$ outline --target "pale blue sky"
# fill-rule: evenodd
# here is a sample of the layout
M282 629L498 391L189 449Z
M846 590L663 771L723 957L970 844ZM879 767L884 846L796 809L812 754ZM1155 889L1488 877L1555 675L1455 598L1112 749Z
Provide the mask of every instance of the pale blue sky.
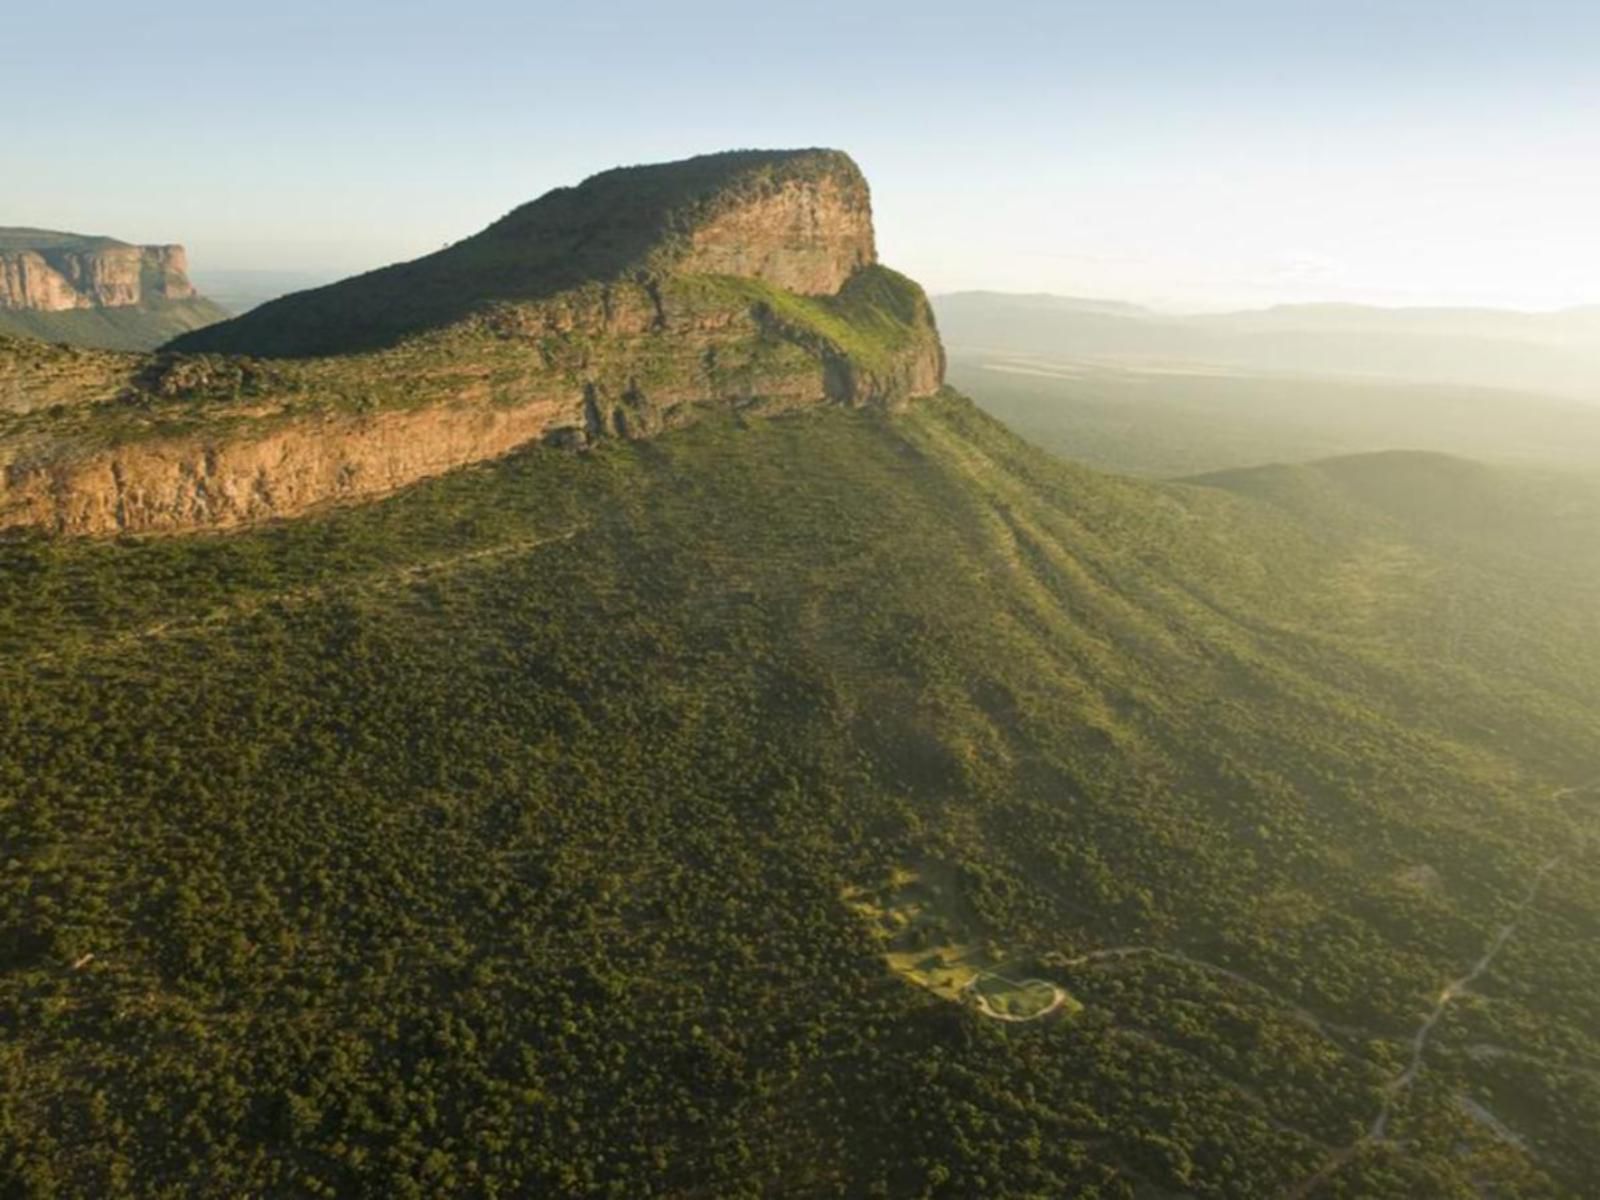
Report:
M883 257L937 290L971 287L1040 290L1199 305L1314 298L1549 306L1600 301L1600 5L1540 0L1104 0L1098 3L701 3L511 4L491 0L122 4L91 2L9 11L1 221L188 243L196 266L348 272L428 251L550 188L610 166L742 146L834 145L855 154L874 184Z

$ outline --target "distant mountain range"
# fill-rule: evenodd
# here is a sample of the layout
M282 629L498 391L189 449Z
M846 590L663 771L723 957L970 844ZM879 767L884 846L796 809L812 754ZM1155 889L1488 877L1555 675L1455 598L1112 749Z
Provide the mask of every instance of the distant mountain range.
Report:
M1196 363L1322 375L1360 375L1526 389L1600 401L1600 305L1543 313L1471 308L1386 308L1339 304L1288 305L1259 310L1199 315L1166 314L1132 304L1051 295L964 291L934 299L942 331L953 353L993 352Z
M0 227L0 333L102 349L149 350L184 332L225 319L229 313L198 293L187 276L187 253L182 245L135 246L112 238L22 227Z

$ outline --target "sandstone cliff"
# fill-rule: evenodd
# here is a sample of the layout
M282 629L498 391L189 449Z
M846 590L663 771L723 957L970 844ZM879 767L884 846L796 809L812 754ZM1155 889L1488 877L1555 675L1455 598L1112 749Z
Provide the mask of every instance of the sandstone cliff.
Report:
M110 239L26 228L0 228L0 334L102 349L151 350L179 334L226 319L228 314L197 293L188 276L185 248L176 245L136 246Z
M129 307L151 300L185 300L198 294L188 279L186 252L180 245L136 246L103 238L87 238L41 230L0 229L0 309L53 313L79 309Z
M8 377L0 344L0 382L11 394L9 423L0 402L0 526L76 534L217 529L385 494L411 482L536 443L581 447L609 437L649 437L719 405L766 412L822 403L894 407L939 390L945 364L928 302L916 284L876 264L869 194L856 165L835 151L737 155L611 172L543 198L443 253L269 305L248 316L179 339L183 349L228 349L271 358L185 353L152 358L40 363L20 354ZM81 386L40 387L40 376L83 378ZM339 339L363 349L332 354Z

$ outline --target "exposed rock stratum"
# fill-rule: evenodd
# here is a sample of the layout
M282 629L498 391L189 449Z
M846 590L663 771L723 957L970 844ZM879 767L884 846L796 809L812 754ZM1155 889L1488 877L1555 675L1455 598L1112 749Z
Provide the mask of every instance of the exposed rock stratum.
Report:
M273 302L242 317L183 335L157 357L99 355L0 341L0 526L85 535L220 529L386 494L423 478L539 443L583 447L609 437L649 437L715 406L770 412L826 403L896 407L941 388L945 361L927 300L918 285L877 263L868 186L856 164L837 150L723 153L674 163L609 171L520 207L482 232L433 255Z

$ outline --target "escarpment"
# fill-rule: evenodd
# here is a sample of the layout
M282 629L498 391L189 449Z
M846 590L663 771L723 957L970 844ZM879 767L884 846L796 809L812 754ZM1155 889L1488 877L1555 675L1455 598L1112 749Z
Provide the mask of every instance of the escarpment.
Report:
M150 350L177 334L225 319L227 314L198 293L188 277L187 253L182 245L134 245L112 239L28 228L0 228L0 335L29 336L49 341L96 348Z
M817 404L896 407L940 389L945 365L930 306L918 285L877 263L867 184L848 157L833 151L741 152L608 172L535 201L441 253L269 304L246 316L185 335L159 356L68 359L0 343L0 381L11 401L0 405L0 526L80 535L220 529L304 512L319 505L375 498L430 476L537 444L581 448L606 438L652 437L718 405L768 413Z
M150 300L186 300L198 295L188 278L186 250L180 245L137 246L102 238L82 238L45 231L0 229L0 309L56 313L78 309L129 307Z

